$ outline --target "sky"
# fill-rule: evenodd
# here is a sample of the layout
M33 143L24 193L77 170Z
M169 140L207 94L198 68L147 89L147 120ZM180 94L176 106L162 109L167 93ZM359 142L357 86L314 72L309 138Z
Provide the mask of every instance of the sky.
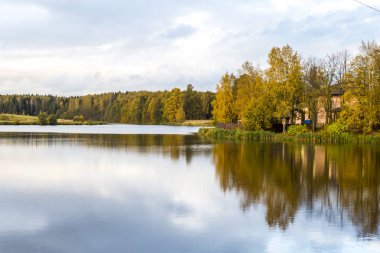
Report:
M140 90L162 90L177 87L184 89L189 82L198 90L213 90L224 72L236 72L244 61L251 61L254 65L267 66L267 53L274 46L291 45L304 59L310 56L322 57L329 54L346 49L354 54L358 51L361 41L375 40L380 43L380 13L366 7L352 0L200 0L59 0L0 0L0 94L27 94L80 95L106 92ZM362 0L367 4L380 9L380 0Z

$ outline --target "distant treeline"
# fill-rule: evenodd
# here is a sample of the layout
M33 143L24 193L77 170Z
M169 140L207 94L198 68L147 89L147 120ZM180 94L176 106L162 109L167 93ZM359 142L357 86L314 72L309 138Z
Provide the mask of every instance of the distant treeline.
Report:
M102 121L113 123L144 123L151 124L183 122L185 120L191 120L210 119L212 110L211 103L215 96L213 92L202 92L194 90L193 85L188 85L186 90L182 91L176 87L170 91L163 91L151 92L147 91L127 92L107 93L95 95L78 96L72 97L29 95L0 95L0 113L29 115L36 116L43 112L49 114L54 114L58 117L64 119L72 119L76 117L82 117L86 120Z

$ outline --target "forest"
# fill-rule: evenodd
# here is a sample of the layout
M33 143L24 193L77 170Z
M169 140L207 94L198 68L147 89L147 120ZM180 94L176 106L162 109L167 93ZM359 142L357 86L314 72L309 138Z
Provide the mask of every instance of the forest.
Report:
M314 131L328 127L335 132L371 133L380 128L380 45L375 42L363 42L355 56L346 50L322 58L310 57L304 60L291 46L274 47L269 51L266 69L246 61L236 74L225 73L216 87L216 93L196 91L190 83L184 91L174 87L171 91L143 91L108 93L92 95L68 97L32 95L0 95L0 113L37 116L42 113L63 119L98 121L113 123L154 124L179 123L189 120L213 119L215 123L229 124L234 123L245 130L255 131L262 130L275 130L273 126L280 125L285 133L288 126L297 124Z
M29 115L36 116L45 114L52 115L62 119L68 119L94 121L100 121L112 123L158 124L169 123L179 123L185 120L191 120L210 119L212 115L211 101L215 98L215 94L211 92L202 92L194 90L193 86L188 84L186 90L182 91L178 88L174 88L170 91L161 91L153 92L145 91L127 92L107 93L96 95L92 95L69 97L52 96L30 95L0 95L0 113L7 114Z
M303 60L300 55L288 45L281 48L277 47L272 48L268 55L268 67L264 69L249 62L244 63L237 74L224 74L216 88L216 98L212 103L214 121L222 123L239 123L246 130L256 131L273 129L273 125L283 125L283 131L289 125L295 125L298 118L300 126L305 123L305 119L309 118L309 130L316 130L327 126L339 132L370 133L379 128L380 120L380 46L375 42L363 42L357 54L352 56L348 51L341 51L322 58L311 57ZM342 91L338 98L333 91Z

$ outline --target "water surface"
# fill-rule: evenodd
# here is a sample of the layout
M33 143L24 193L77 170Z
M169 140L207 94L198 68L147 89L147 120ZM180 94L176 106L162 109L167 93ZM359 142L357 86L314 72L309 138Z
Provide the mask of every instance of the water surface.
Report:
M155 134L124 134L14 133L0 133L0 204L0 252L219 252L380 252L379 225L380 211L380 147L367 145L320 145L285 143L256 143L212 142L193 135L176 135L159 134L157 128Z
M183 134L181 135L192 134L198 132L199 127L189 126L180 126L152 125L144 125L122 124L109 124L105 125L60 125L56 126L24 125L0 125L0 133L3 132L7 133L11 132L26 133L59 133L92 134Z

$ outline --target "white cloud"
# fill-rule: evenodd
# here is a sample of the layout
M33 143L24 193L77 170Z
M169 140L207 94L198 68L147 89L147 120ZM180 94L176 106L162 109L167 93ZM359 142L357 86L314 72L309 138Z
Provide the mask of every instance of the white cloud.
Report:
M73 2L60 0L55 1L37 0L2 1L0 7L0 93L48 93L68 95L122 90L151 89L169 89L175 86L185 87L187 83L193 83L196 88L213 90L221 75L227 71L235 71L246 59L265 66L267 53L272 46L279 46L288 43L305 56L312 55L320 56L342 49L356 49L362 40L379 40L378 25L380 17L377 13L350 0L264 1L217 1L213 0L195 1L186 4L171 0L157 2L146 0L141 1L101 0L94 1L82 0ZM376 6L376 1L366 1Z
M46 21L50 16L50 12L45 8L41 6L34 4L20 4L0 3L0 22L2 29L6 26L16 26L24 24L39 23Z

